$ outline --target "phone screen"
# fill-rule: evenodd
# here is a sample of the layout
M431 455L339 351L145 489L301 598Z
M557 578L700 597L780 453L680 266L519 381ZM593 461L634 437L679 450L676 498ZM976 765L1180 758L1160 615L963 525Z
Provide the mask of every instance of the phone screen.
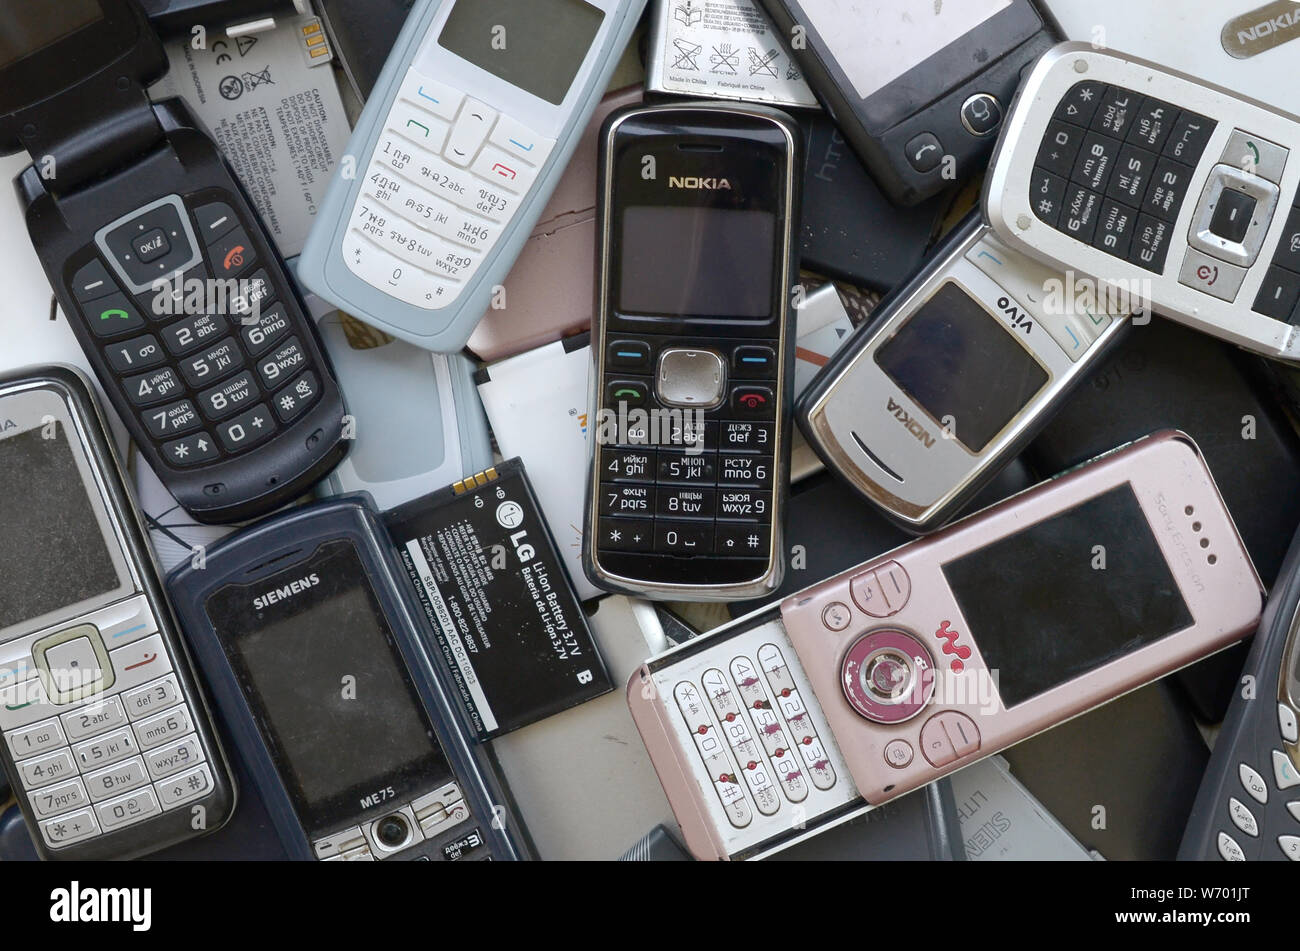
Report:
M55 421L0 440L0 526L5 527L0 537L0 630L112 592L122 585L96 507L86 489L63 423Z
M1011 5L1012 0L949 0L943 3L924 0L802 0L799 7L805 20L818 34L860 97L867 98Z
M433 784L449 780L452 773L352 542L341 540L324 544L312 558L255 585L226 586L209 599L207 609L289 791L305 827L321 831L390 799L395 805Z
M20 2L0 2L0 68L6 67L47 47L82 28L103 18L103 10L97 0L57 0L57 13L53 4L24 0Z
M980 453L1048 382L1048 374L1027 349L977 301L953 282L947 282L876 351L875 362L944 429L972 453Z
M708 317L713 319L769 317L772 312L777 217L770 212L751 209L723 209L693 206L631 206L623 211L619 309L625 314Z
M603 23L605 12L584 0L457 0L437 42L450 52L545 101L558 105L563 103Z
M994 672L1003 703L1010 708L1191 625L1193 618L1130 484L1126 483L941 566L943 573L987 665Z

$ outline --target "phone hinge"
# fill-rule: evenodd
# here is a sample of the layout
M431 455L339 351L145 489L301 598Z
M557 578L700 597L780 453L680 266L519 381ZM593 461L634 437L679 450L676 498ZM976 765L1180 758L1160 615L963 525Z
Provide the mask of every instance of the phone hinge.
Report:
M25 123L21 129L21 142L31 156L46 190L57 196L66 195L150 152L164 139L164 130L143 87L135 83L122 85L120 80L110 91L81 85L31 111L39 114L39 118Z

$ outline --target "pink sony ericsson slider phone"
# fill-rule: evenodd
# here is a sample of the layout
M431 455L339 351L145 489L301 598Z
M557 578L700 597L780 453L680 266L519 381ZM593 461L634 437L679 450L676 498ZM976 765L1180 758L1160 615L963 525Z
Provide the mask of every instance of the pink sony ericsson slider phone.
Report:
M1262 607L1262 587L1210 473L1189 436L1168 430L1148 437L786 599L777 613L756 614L647 662L629 683L629 704L687 840L696 857L749 857L771 849L790 835L792 810L810 832L839 820L853 808L842 796L793 802L788 770L774 769L772 750L756 740L745 746L723 706L736 696L762 741L768 718L800 753L803 738L791 714L814 727L822 764L877 806L1228 646L1254 630ZM726 663L743 634L763 641L755 652L760 676L737 679ZM782 658L779 685L767 669L774 653ZM755 772L779 778L760 790L751 779ZM699 689L704 702L682 706L682 695ZM706 652L719 657L704 664L714 677L695 676ZM815 764L804 758L803 774L813 782ZM791 689L799 703L791 708L781 691ZM705 749L703 743L714 735L726 742ZM753 684L772 688L759 697Z

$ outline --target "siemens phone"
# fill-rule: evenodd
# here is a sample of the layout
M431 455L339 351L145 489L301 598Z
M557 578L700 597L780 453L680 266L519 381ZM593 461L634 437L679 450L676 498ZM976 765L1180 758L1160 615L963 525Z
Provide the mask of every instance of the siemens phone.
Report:
M1294 541L1267 604L1229 712L1214 744L1213 754L1200 788L1179 853L1179 859L1240 861L1271 860L1300 861L1300 666L1300 542Z
M1053 47L1031 70L1010 113L989 170L983 197L985 216L997 237L1018 251L1088 278L1101 287L1116 286L1144 296L1158 313L1267 357L1300 363L1300 208L1300 120L1146 61L1076 42Z
M888 196L900 204L913 205L982 170L1024 68L1053 44L1053 33L1031 0L961 0L947 3L912 0L759 0L786 41L811 88Z
M790 119L773 108L686 104L631 108L611 116L602 139L597 259L597 308L592 337L591 448L583 568L597 587L661 599L730 599L760 595L779 584L784 567L781 530L790 454L789 416L793 387L795 273L793 231L798 226L799 132Z
M4 739L0 755L39 855L47 859L93 860L134 858L221 827L233 809L235 793L230 773L164 597L145 539L89 387L74 371L46 367L0 380L0 477L7 489L0 498L0 726Z
M820 372L799 400L796 418L808 441L831 469L900 525L914 533L934 529L948 520L1033 438L1073 388L1087 376L1128 327L1127 313L1109 313L1097 305L1076 307L1066 285L1066 277L1000 244L974 214L933 254L928 265L877 310Z
M402 339L438 353L460 350L493 300L547 202L604 91L647 0L423 0L412 10L355 130L343 165L355 164L355 175L335 175L299 262L299 276L310 289L360 319Z
M474 746L435 672L427 643L387 536L365 495L302 507L228 538L208 552L205 568L183 567L169 576L167 588L221 714L291 859L366 861L393 858L410 860L513 859L531 857L531 845L486 747Z
M199 521L219 524L263 515L301 494L330 471L345 453L342 394L288 274L220 152L179 98L151 105L143 89L166 71L167 59L136 0L68 0L54 18L44 6L17 0L0 0L0 149L25 148L36 161L16 179L20 206L54 292L105 393L146 459L178 502Z

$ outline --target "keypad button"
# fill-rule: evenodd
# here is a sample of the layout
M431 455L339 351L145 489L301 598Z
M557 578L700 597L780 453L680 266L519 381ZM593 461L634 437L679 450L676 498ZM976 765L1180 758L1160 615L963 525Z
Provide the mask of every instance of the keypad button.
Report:
M291 381L295 375L307 367L308 361L306 353L301 346L299 340L295 337L275 349L270 353L258 360L258 372L265 388L269 391L273 391Z
M715 543L714 550L716 554L740 557L767 557L770 544L770 529L763 525L749 525L725 522L717 522L715 526Z
M479 153L500 113L478 99L468 98L456 119L443 152L446 158L461 168L468 166Z
M175 272L189 264L194 254L181 218L185 208L179 196L169 196L152 207L122 223L104 236L103 242L110 256L136 286L147 286L156 278ZM143 260L139 255L141 243L149 236L156 238L155 232L161 232L166 246L157 245L157 254L146 248L148 260Z
M180 698L179 686L174 674L167 676L137 688L126 691L121 695L127 716L133 721L174 705Z
M173 404L152 408L141 414L141 418L147 430L153 438L158 440L169 439L199 428L202 424L198 411L190 400L184 400Z
M156 780L170 775L203 761L205 758L198 740L197 734L192 734L178 741L161 746L148 752L143 758L151 778Z
M210 769L206 764L201 764L187 771L169 778L165 781L157 783L156 787L164 809L170 809L206 795L211 792L213 787Z
M967 99L961 107L960 116L963 125L972 135L983 137L992 134L1001 123L1003 116L1003 109L997 98L987 93L979 93Z
M123 374L136 372L154 367L166 361L166 357L156 338L149 334L120 343L108 346L104 351L110 366L116 373Z
M470 166L470 170L477 176L516 194L526 193L536 179L538 169L491 145L486 145Z
M252 277L240 280L238 291L228 298L227 311L242 324L244 319L250 319L255 312L260 314L261 310L269 306L275 297L274 287L266 271L262 269L257 271Z
M1259 803L1266 804L1268 799L1268 788L1262 776L1248 764L1242 763L1238 768L1239 778L1244 789Z
M56 749L67 744L59 719L50 719L7 732L5 737L15 760L21 760L28 757Z
M1235 826L1250 837L1259 837L1259 828L1255 816L1243 802L1235 797L1231 797L1228 804L1228 809L1230 817Z
M73 746L73 754L83 771L111 764L139 753L136 740L130 729L126 727Z
M1273 265L1267 271L1261 288L1252 307L1255 312L1280 320L1288 320L1300 299L1300 274Z
M282 304L277 304L268 311L263 313L258 321L252 323L240 322L240 335L246 349L255 357L259 357L273 346L289 332L290 326L287 314Z
M42 821L38 824L43 838L49 847L58 848L97 835L101 832L90 807L70 814L56 817Z
M1129 260L1140 267L1158 273L1162 274L1167 256L1172 235L1172 224L1147 214L1140 214L1129 254Z
M182 373L191 386L196 388L210 384L222 379L241 368L244 362L244 357L233 337L229 337L181 361L179 365Z
M764 346L742 346L735 349L732 359L732 375L739 379L772 379L776 377L778 366L775 348Z
M1145 212L1171 222L1177 218L1187 191L1193 169L1174 161L1162 158L1157 162L1152 180L1141 208Z
M1215 235L1229 242L1241 243L1249 230L1258 202L1254 197L1233 189L1225 188L1221 193L1210 220L1209 229Z
M681 420L670 420L665 445L686 449L693 454L710 451L718 448L719 428L717 421L702 420L697 413L687 412Z
M1106 193L1110 198L1135 208L1141 204L1145 196L1158 161L1157 154L1130 144L1121 149L1112 175Z
M221 279L233 277L255 264L257 260L256 252L246 231L241 227L237 227L230 232L210 242L207 247L209 263L216 277Z
M717 518L721 520L735 520L752 521L765 520L770 516L772 492L768 491L726 488L718 490L717 505Z
M1241 862L1246 861L1245 853L1235 839L1222 830L1218 835L1216 844L1219 855L1224 861Z
M136 406L145 406L176 398L184 392L184 386L171 368L162 368L143 375L124 379L123 384L129 401Z
M1180 283L1209 294L1221 300L1230 302L1234 301L1247 273L1247 269L1229 264L1193 248L1188 248L1179 277Z
M231 453L244 452L272 437L278 428L265 404L261 404L231 421L222 423L216 427L217 436L225 450Z
M915 171L923 174L932 171L941 164L944 153L943 147L937 136L930 132L923 132L912 138L905 146L906 157Z
M274 401L276 413L282 422L288 423L300 416L320 397L320 386L315 374L309 371L295 379L290 385L279 392Z
M714 489L687 487L665 487L657 490L655 515L660 518L681 519L712 519L715 513L716 501Z
M109 295L118 291L118 286L110 275L104 263L96 258L78 270L74 276L71 284L74 297L79 303L86 303Z
M775 396L771 388L756 386L740 386L732 389L730 404L731 411L736 417L747 418L769 419L775 416L776 410Z
M1279 726L1283 739L1292 744L1296 744L1300 739L1300 731L1298 731L1296 711L1284 703L1278 703L1278 712Z
M1115 139L1124 140L1138 113L1142 100L1141 96L1127 89L1119 87L1109 87L1101 100L1100 104L1089 125L1092 130L1101 132Z
M74 743L125 724L127 720L121 701L118 697L110 697L62 715L61 720L68 739Z
M654 524L654 550L661 553L684 556L708 554L712 553L714 530L711 522L684 522L656 520Z
M1094 247L1120 258L1127 258L1130 249L1138 215L1137 210L1107 199L1102 205L1092 243Z
M1234 129L1219 162L1280 185L1283 173L1288 161L1289 149L1238 129Z
M145 321L133 303L122 293L114 293L82 305L83 315L93 334L99 337L112 337L144 329Z
M1068 179L1071 174L1084 137L1086 133L1082 128L1057 121L1050 123L1036 159L1035 165L1063 179Z
M109 801L98 804L95 808L101 827L106 831L125 827L160 813L158 798L153 789L146 788Z
M149 263L163 257L171 251L171 244L165 232L158 228L132 238L131 247L137 259L143 263Z
M1084 81L1076 84L1063 96L1053 118L1056 120L1068 122L1085 128L1089 125L1098 108L1108 91L1108 87L1102 83L1094 81Z
M601 451L600 476L601 481L618 482L651 482L655 481L657 454L652 450L624 450L604 449Z
M1033 172L1030 190L1031 203L1037 217L1055 228L1060 217L1067 184L1064 179L1043 168L1036 167Z
M1217 125L1217 122L1195 113L1184 111L1174 124L1171 132L1162 149L1162 155L1193 167L1198 163Z
M678 453L665 450L660 452L658 458L657 478L660 483L680 483L700 485L713 485L716 480L716 457L711 453Z
M1291 861L1300 861L1300 837L1293 835L1284 835L1278 837L1277 842L1284 855Z
M643 341L623 340L615 340L607 346L606 362L609 367L633 373L649 373L651 369L651 349L649 344Z
M637 485L602 484L600 488L600 513L605 515L628 516L648 516L653 514L654 497L655 491L652 487Z
M1296 273L1300 273L1300 206L1296 206L1289 214L1273 263L1277 266Z
M137 757L101 770L88 773L84 777L90 799L94 802L102 801L137 788L150 782L142 759Z
M464 93L424 76L412 68L407 73L399 90L399 97L442 119L450 121L455 118L465 97Z
M206 244L210 244L231 231L239 225L239 219L231 207L224 202L214 202L197 207L194 211L194 216L198 226L199 239Z
M1279 750L1273 750L1271 755L1275 782L1276 787L1280 790L1285 790L1300 785L1300 772L1287 754Z
M1071 180L1095 192L1104 192L1123 146L1119 141L1094 132L1085 136L1071 175Z
M653 549L654 537L654 522L647 519L617 519L610 518L598 520L598 547L602 550L634 552L648 552Z
M774 460L772 456L744 454L736 454L720 453L718 457L717 470L717 481L719 485L744 486L761 488L769 484L773 474Z
M442 151L451 130L451 123L440 121L427 111L409 103L399 101L395 102L386 119L386 125L389 130L398 134L435 153Z
M1131 124L1127 140L1157 153L1161 151L1168 140L1181 111L1169 103L1147 96L1138 109L1135 120Z
M749 451L770 453L774 450L775 442L774 424L768 423L738 421L725 421L720 424L717 446L719 450Z
M137 295L136 301L149 318L156 322L167 322L182 316L196 316L206 312L209 301L206 289L210 275L201 264L182 274L165 279L161 278L143 293ZM196 287L204 292L196 294Z
M244 409L250 404L255 403L261 395L254 371L244 369L236 377L200 393L197 398L200 410L204 416L210 420L220 420Z
M49 754L33 758L17 764L22 784L29 790L36 789L67 778L77 776L77 769L69 751L65 749Z
M605 388L606 398L605 402L606 406L615 409L620 408L620 404L625 404L629 410L646 406L649 401L649 387L644 381L616 379L608 381Z
M501 115L489 136L489 141L504 151L536 167L541 165L554 146L554 141L539 135L507 115Z
M183 703L135 723L134 729L137 740L142 750L148 750L194 731L194 726L188 707Z
M1068 187L1059 228L1086 244L1091 243L1096 227L1102 201L1101 196L1083 187L1073 185Z
M188 468L215 460L220 454L212 438L205 432L199 432L192 435L164 444L161 451L162 458L174 468Z

